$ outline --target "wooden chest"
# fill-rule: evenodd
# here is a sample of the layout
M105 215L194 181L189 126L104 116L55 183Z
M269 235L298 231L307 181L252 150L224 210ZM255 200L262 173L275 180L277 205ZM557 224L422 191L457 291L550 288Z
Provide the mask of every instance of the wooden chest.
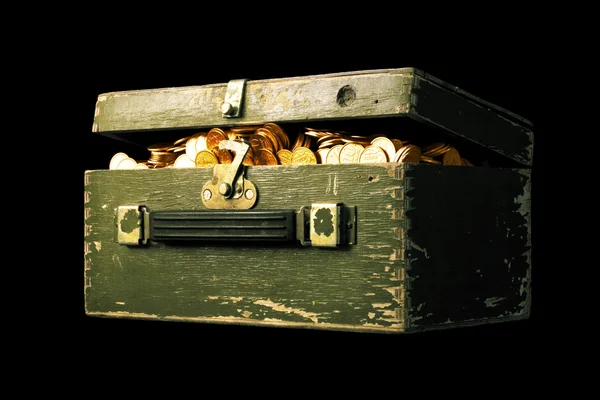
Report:
M87 316L396 333L448 328L528 318L531 306L531 175L533 144L532 125L525 119L412 67L251 81L235 80L220 84L99 94L92 131L148 149L147 160L133 160L124 153L107 160L107 169L85 171L84 213L85 304Z

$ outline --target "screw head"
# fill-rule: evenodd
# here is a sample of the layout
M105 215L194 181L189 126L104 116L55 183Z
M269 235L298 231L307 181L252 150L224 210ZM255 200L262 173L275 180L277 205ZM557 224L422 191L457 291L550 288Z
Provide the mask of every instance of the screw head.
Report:
M254 193L251 189L247 189L245 193L245 197L250 200L254 197Z
M222 183L219 188L219 193L224 196L228 196L231 192L231 186L227 183Z
M208 189L206 189L205 191L204 189L203 196L204 200L208 201L209 200L210 200L212 196L212 192Z
M226 115L228 115L232 113L233 111L233 107L230 103L226 102L223 102L221 106L221 112Z

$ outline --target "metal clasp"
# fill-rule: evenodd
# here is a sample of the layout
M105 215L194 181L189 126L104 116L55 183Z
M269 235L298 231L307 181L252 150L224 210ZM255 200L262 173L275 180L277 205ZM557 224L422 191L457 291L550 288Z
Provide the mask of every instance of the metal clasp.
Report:
M231 164L218 164L214 166L213 173L213 178L203 186L201 196L203 204L210 209L248 209L253 207L257 200L257 190L253 183L245 179L243 161L250 147L247 143L238 141L224 140L219 143L219 148L229 150L235 152L235 156Z
M245 84L248 79L236 79L228 82L227 88L224 101L221 105L220 109L223 117L230 118L239 117L241 114L242 105L245 91Z

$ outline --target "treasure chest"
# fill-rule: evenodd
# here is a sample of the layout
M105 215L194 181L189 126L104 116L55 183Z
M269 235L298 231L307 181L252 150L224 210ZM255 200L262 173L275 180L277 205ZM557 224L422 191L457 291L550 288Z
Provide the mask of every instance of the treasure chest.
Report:
M84 172L84 229L85 311L89 317L122 318L389 333L404 333L528 319L531 307L531 179L533 135L530 121L412 67L260 80L236 79L218 84L99 93L91 131L138 146L148 155L139 160L123 152L107 156L105 169Z

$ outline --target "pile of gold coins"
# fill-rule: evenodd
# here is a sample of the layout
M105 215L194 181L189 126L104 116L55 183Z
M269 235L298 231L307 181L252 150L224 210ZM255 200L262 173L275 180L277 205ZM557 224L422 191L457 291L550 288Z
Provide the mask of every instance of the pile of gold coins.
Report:
M243 161L244 165L255 166L326 164L380 163L393 162L423 163L463 166L474 166L471 162L461 157L457 149L445 143L434 143L423 148L398 139L390 139L382 135L360 136L337 132L328 132L307 128L297 134L296 139L292 145L288 135L279 125L271 123L258 126L227 128L213 128L206 132L201 132L188 137L181 138L171 143L160 143L147 147L150 154L148 160L136 161L124 153L115 153L110 162L109 169L138 169L171 167L178 168L197 168L232 163L235 153L229 150L219 148L219 143L224 140L241 141L248 143L250 147Z

